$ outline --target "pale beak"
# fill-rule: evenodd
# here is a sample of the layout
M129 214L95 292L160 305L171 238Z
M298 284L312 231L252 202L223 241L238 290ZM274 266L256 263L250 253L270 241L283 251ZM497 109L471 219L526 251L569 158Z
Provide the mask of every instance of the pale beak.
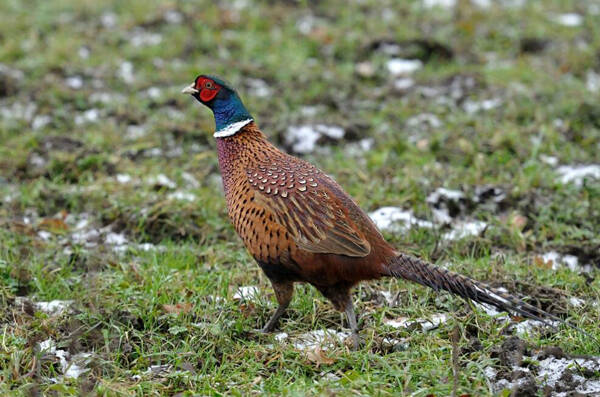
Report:
M199 91L194 86L194 84L190 84L190 85L184 88L181 92L185 94L189 94L193 95L198 93Z

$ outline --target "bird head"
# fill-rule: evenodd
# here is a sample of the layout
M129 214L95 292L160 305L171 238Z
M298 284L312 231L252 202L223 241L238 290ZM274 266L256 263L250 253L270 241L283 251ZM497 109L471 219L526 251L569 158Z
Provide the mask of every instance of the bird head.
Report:
M206 75L199 75L192 84L183 89L182 93L189 94L213 111L217 131L227 128L233 124L246 120L253 119L246 109L236 91L227 83L223 80L217 77Z

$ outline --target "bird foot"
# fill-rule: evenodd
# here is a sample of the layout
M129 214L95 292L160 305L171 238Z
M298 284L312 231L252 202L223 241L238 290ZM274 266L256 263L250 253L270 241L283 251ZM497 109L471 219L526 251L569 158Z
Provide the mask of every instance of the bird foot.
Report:
M358 334L357 333L353 333L346 339L345 344L352 350L350 351L355 351L359 350L360 344L360 339Z

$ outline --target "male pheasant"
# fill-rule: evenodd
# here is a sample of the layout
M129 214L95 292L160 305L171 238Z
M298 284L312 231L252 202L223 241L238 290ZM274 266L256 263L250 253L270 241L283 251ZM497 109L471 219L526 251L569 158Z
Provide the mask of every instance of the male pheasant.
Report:
M443 289L459 296L548 323L547 320L562 321L558 318L518 299L467 277L435 266L415 257L399 252L386 242L374 223L333 179L308 162L284 153L271 144L259 129L234 89L221 79L207 75L201 75L181 92L191 95L213 111L216 124L215 138L229 216L237 232L250 252L271 282L279 304L278 308L264 327L263 332L272 331L292 299L294 282L308 282L332 302L337 310L345 312L352 332L351 339L354 349L358 347L358 329L350 292L351 288L359 282L388 276L407 279L437 290Z

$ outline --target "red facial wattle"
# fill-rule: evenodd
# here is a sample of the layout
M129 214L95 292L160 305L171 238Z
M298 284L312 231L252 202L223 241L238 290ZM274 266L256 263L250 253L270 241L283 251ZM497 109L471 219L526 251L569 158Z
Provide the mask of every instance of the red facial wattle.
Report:
M222 87L216 83L212 80L204 77L200 77L196 82L196 88L199 92L199 98L204 102L208 102L214 99L219 92Z

